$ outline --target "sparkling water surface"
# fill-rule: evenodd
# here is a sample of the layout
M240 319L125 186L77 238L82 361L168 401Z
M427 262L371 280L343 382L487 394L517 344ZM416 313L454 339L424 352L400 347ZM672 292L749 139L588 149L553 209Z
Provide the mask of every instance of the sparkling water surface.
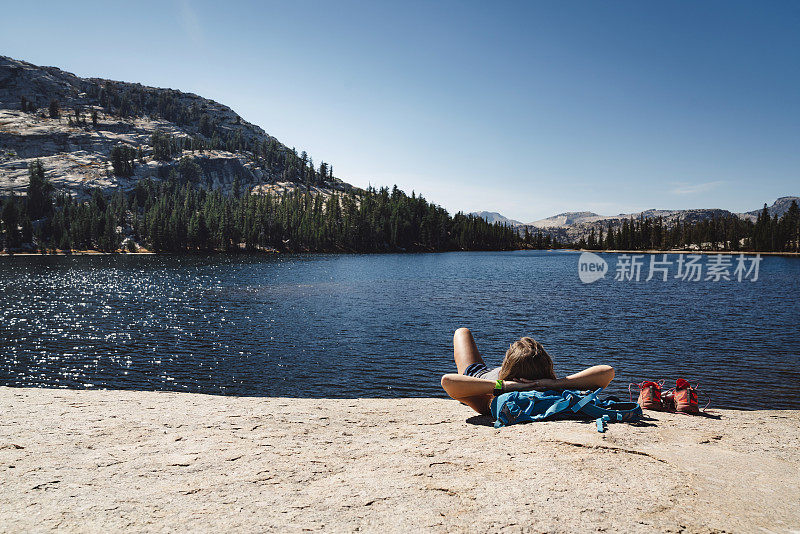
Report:
M711 396L711 407L800 409L800 342L798 338L800 258L764 257L758 281L615 281L612 274L590 285L579 282L576 252L519 252L359 255L180 256L160 255L78 256L20 256L0 258L0 385L188 391L229 395L331 397L445 396L439 384L441 374L453 371L452 332L460 326L470 327L489 366L498 365L510 342L525 334L539 339L553 356L559 376L599 362L615 366L618 376L608 391L627 398L627 383L647 379L689 378Z

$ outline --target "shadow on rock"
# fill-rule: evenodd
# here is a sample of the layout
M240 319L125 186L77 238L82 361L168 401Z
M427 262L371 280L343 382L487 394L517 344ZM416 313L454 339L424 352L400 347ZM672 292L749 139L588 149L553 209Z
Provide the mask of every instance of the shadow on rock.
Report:
M485 415L477 415L466 419L466 423L478 426L486 426L494 428L494 420L492 417Z

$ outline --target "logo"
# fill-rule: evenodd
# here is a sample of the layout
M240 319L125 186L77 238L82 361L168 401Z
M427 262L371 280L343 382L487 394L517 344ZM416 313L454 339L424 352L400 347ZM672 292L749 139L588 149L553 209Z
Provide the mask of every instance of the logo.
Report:
M712 282L729 281L741 282L749 279L752 283L759 280L760 263L763 259L760 254L746 256L743 252L737 255L717 253L717 254L684 253L672 254L667 253L651 254L612 254L607 257L617 260L615 269L610 269L605 259L591 252L584 252L579 256L578 271L580 280L585 284L592 283L604 277L611 270L615 281L648 283L652 280L692 282L708 281Z
M578 269L579 279L586 284L592 283L604 277L608 269L607 263L603 258L596 254L589 252L584 252L579 256Z

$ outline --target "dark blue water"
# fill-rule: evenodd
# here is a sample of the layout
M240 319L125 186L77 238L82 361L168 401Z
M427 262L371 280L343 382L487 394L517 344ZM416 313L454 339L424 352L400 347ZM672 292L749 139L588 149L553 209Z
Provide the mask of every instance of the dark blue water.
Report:
M800 258L765 257L757 282L657 280L648 282L614 281L611 276L586 286L577 277L578 254L562 252L507 252L388 255L306 255L177 257L173 256L0 257L0 385L87 388L163 389L235 395L345 397L443 396L439 383L440 374L453 371L452 332L461 325L471 328L488 364L498 364L511 341L528 334L541 341L554 358L559 376L596 363L609 363L618 370L611 391L627 395L627 382L685 376L712 395L712 406L750 408L800 408L800 341L798 337Z

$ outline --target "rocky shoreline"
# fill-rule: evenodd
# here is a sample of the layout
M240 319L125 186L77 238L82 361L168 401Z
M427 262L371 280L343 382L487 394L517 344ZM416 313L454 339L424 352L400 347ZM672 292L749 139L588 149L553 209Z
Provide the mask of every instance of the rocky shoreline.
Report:
M45 389L0 387L0 532L61 530L68 531L287 531L576 532L656 530L666 532L786 532L800 528L800 440L797 435L800 411L715 411L706 418L652 412L640 426L613 424L605 435L595 432L591 424L575 421L537 423L495 430L489 421L456 402L443 399L309 399L229 397L168 392Z

